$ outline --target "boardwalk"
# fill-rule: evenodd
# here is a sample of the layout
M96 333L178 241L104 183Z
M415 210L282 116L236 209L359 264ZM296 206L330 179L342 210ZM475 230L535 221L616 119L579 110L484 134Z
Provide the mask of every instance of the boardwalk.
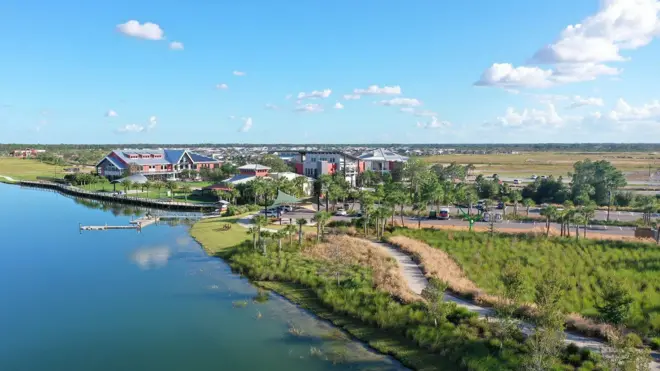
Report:
M98 226L91 225L89 226L79 225L80 232L85 231L92 231L115 230L126 230L133 229L141 232L142 228L157 223L160 219L157 217L141 217L143 218L136 219L129 222L129 225L102 225Z

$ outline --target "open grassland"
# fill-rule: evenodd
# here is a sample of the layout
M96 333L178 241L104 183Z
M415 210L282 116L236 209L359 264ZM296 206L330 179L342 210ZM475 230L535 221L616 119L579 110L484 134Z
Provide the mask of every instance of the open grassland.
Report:
M14 179L23 180L34 180L38 177L61 177L65 174L63 166L51 165L40 162L36 160L5 157L0 157L0 175L8 176Z
M579 240L537 237L522 235L497 235L493 237L486 233L474 233L450 231L397 229L393 234L406 236L425 242L435 248L443 250L457 262L470 280L490 294L501 295L503 291L501 272L510 264L518 262L523 268L523 273L526 278L526 301L531 302L534 283L549 269L556 269L569 281L570 289L565 293L562 304L565 310L591 317L597 314L595 307L600 299L603 280L608 277L620 278L634 299L630 317L625 324L643 333L660 333L660 247L653 244L615 241Z
M529 178L532 174L543 175L565 176L573 170L573 164L578 161L588 159L595 161L604 160L611 162L614 166L632 177L645 175L648 179L649 165L654 174L660 167L660 153L644 153L638 152L620 153L602 152L587 153L581 152L576 153L564 152L527 152L516 154L470 155L464 154L431 156L421 158L426 162L431 163L448 164L454 162L461 164L475 164L474 174L492 175L494 173L507 177Z
M233 217L221 217L201 220L194 224L190 232L191 236L201 244L208 254L213 255L220 253L224 250L240 244L251 237L247 233L247 229L235 224L239 217ZM228 231L221 228L226 224L233 226Z

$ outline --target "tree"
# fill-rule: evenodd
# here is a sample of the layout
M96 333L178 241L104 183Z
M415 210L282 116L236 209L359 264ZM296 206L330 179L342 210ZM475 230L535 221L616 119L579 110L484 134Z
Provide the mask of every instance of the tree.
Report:
M502 323L504 330L507 335L511 335L517 328L514 318L514 315L516 311L520 306L526 290L525 283L525 278L520 264L514 263L505 267L501 274L501 279L504 286L504 300L497 309L498 312L503 319Z
M253 248L256 252L257 246L257 237L258 231L257 227L250 227L246 233L250 235L252 235Z
M302 233L303 226L307 224L307 219L303 218L298 218L300 219L296 219L296 223L298 226L299 227L298 232L298 240L299 246L302 246L302 241L303 231Z
M587 234L587 225L595 216L596 209L596 205L593 201L589 201L586 205L581 208L580 213L582 214L584 225L583 237L586 238Z
M121 181L121 184L124 189L125 193L129 194L128 193L128 191L133 185L133 184L130 180L126 179Z
M328 212L324 211L320 211L315 214L313 221L314 220L317 224L317 233L316 242L319 243L321 237L322 238L324 234L324 229L325 225L330 218L331 218L331 214Z
M297 231L297 229L295 225L290 224L283 228L283 230L285 233L289 238L289 245L292 245L293 243L293 237L294 235Z
M542 371L550 370L555 365L563 347L564 333L564 315L561 308L561 301L563 293L568 287L561 275L554 270L550 270L545 273L543 277L536 286L535 303L537 307L537 315L534 319L536 327L533 334L529 336L526 342L529 348L529 356L525 370Z
M269 223L269 221L267 217L263 215L258 215L253 218L253 221L257 229L257 239L259 243L262 246L264 257L267 253L265 241L262 239L261 235L263 227L266 227Z
M446 282L434 278L430 278L427 286L423 289L421 294L422 298L426 300L429 316L433 318L435 326L438 327L438 322L446 318L446 310L448 306L444 301L444 294L448 286Z
M426 211L427 207L427 203L425 202L417 202L413 207L413 208L416 212L416 214L418 222L418 229L421 229L421 226L422 214Z
M160 191L164 186L163 182L161 181L156 181L153 183L153 187L157 190L158 194L158 197L160 197Z
M191 192L191 188L189 185L185 184L180 188L180 190L184 195L185 200L187 203L187 198L189 193Z
M613 371L649 371L652 360L648 347L644 347L638 336L632 333L627 335L620 329L616 329L610 331L607 335L610 351L604 354L604 362L608 370Z
M530 198L524 198L522 201L523 204L526 208L526 215L529 216L530 208L535 205L534 201Z
M269 167L271 172L287 172L291 171L291 169L284 160L277 156L271 154L267 154L262 157L259 161L260 164Z
M147 191L147 198L149 198L149 189L153 187L153 183L150 181L148 181L144 183L143 186Z
M514 190L510 192L510 199L513 201L514 205L514 215L518 215L518 203L522 200L522 196L520 191L516 190Z
M173 181L168 181L165 186L170 192L170 196L172 200L173 200L175 192L176 191L178 187L176 183Z
M573 167L575 171L571 174L572 178L572 192L574 200L582 194L587 186L591 188L592 192L587 192L592 200L601 206L609 202L609 197L611 192L627 184L625 177L621 171L617 169L609 162L605 160L593 161L587 159L585 160L576 162Z
M631 305L633 300L628 291L620 280L610 277L608 277L603 280L601 296L601 303L595 306L598 311L602 320L605 322L610 323L616 326L623 324L628 317Z
M293 183L295 190L294 195L299 198L304 196L306 193L304 188L308 187L309 182L307 177L303 176L299 176L293 179Z

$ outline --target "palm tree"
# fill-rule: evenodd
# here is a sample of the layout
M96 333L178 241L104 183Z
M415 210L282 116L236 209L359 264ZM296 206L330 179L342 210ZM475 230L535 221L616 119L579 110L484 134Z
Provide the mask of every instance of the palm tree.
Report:
M523 204L526 208L526 215L529 216L530 209L535 203L532 199L528 198L524 198L522 201Z
M300 219L296 219L296 223L299 227L298 232L298 238L299 246L302 246L302 238L303 234L302 232L303 226L307 224L307 219L303 218L298 218Z
M147 191L147 198L149 198L149 189L153 187L153 183L150 181L148 181L144 183L143 186Z
M591 219L592 220L595 216L596 204L592 201L591 201L581 209L581 213L583 217L584 226L583 237L586 238L587 229L587 225Z
M175 191L176 191L178 187L176 183L173 181L168 181L165 186L170 192L170 196L173 201Z
M550 236L549 235L550 225L552 220L556 219L558 216L558 211L556 207L554 206L547 206L542 209L541 208L540 215L547 217L546 218L546 237Z
M121 184L124 189L125 193L128 194L128 190L133 186L133 184L130 180L126 179L121 181Z
M190 192L191 192L191 188L189 185L185 184L180 188L181 191L184 195L185 200L187 203L187 197Z
M305 194L305 188L308 184L308 180L307 177L303 176L299 176L293 179L293 183L295 191L295 196L300 198L304 196Z
M264 255L266 255L266 247L261 238L262 228L268 225L269 222L267 217L263 215L258 215L253 218L253 221L257 229L257 238L259 242L262 246Z
M427 207L427 202L419 202L414 205L414 209L416 210L418 223L418 229L421 229L421 219L422 219L421 215L426 211Z
M292 245L293 241L293 235L296 233L297 229L295 225L289 224L290 225L286 225L286 227L282 229L289 238L289 245Z
M332 215L329 212L323 211L322 211L315 213L314 220L317 224L317 241L315 242L319 243L321 237L323 237L325 225Z
M474 204L478 199L477 194L471 189L466 189L464 193L464 199L465 201L468 205L468 216L470 216L472 207Z
M503 216L507 215L506 214L506 211L507 203L511 201L510 200L509 197L505 196L503 196L501 197L501 201L503 204ZM515 207L514 209L514 216L515 214Z
M160 191L164 186L163 182L161 181L156 181L153 183L153 187L158 191L158 198L160 198L161 193Z
M247 232L247 234L252 235L253 247L255 251L257 248L257 238L256 240L257 232L258 232L257 227L250 227Z
M518 203L522 200L522 196L520 191L516 190L510 192L510 197L511 199L514 203L514 215L517 215L518 207Z

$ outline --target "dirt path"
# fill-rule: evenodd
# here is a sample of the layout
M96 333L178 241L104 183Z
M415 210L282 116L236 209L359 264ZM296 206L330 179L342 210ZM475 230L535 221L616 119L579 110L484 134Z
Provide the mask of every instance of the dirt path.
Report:
M376 247L384 251L397 260L402 273L410 289L417 294L420 294L428 282L419 265L414 262L411 257L388 243L369 241ZM601 340L570 332L565 332L566 337L565 342L568 344L574 344L581 348L586 348L601 353L607 350L607 345ZM478 313L479 317L488 320L495 320L496 312L491 308L479 306L445 292L444 300L453 302L462 307L474 312ZM660 354L657 352L652 352L653 360L649 366L652 371L660 371ZM533 325L526 323L521 323L520 326L524 334L530 335L533 329Z

